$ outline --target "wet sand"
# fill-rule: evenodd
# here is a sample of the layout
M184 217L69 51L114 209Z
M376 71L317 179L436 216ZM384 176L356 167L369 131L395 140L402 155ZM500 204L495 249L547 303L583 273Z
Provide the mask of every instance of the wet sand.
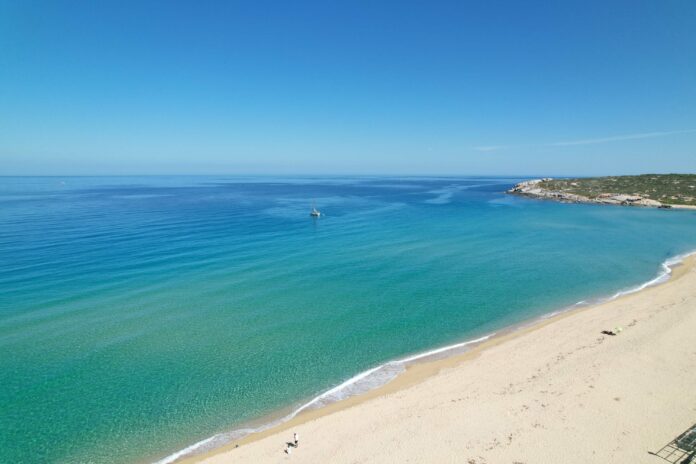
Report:
M410 365L405 373L381 388L319 409L305 412L286 423L202 455L178 461L204 464L302 462L363 463L421 462L444 463L580 463L607 462L658 463L664 461L648 453L657 451L696 420L696 259L693 255L675 268L671 279L666 283L598 305L566 312L516 331L497 336L458 356ZM295 430L300 434L300 446L287 456L283 451ZM623 330L618 336L603 335L600 331L622 326Z

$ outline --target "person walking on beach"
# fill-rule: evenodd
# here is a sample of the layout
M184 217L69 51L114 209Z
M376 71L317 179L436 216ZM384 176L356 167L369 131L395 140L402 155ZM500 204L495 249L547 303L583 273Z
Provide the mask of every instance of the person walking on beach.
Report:
M296 447L298 447L299 443L299 437L297 433L295 432L293 437L294 441L295 448Z
M291 443L287 443L286 446L285 453L289 455L291 454Z

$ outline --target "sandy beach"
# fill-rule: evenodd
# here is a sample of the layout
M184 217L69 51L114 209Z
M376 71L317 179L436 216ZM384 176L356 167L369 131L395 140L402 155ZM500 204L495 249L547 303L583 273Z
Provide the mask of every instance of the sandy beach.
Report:
M183 462L213 464L239 462L270 463L287 462L310 463L416 462L447 463L590 463L621 462L660 464L663 460L649 453L657 451L696 421L696 257L692 256L674 269L671 279L666 283L595 306L564 313L524 329L489 340L467 353L441 360L416 364L395 380L377 390L304 414L275 428ZM294 432L300 435L300 446L287 455L282 451ZM601 330L623 327L618 336L602 335Z

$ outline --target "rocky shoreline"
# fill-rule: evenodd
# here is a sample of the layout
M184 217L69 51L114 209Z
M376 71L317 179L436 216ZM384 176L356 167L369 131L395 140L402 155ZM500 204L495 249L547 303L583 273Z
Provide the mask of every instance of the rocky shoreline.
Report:
M551 178L542 178L522 182L517 184L505 193L570 203L590 203L610 205L651 207L658 208L672 208L672 205L665 204L655 200L635 195L607 193L603 193L594 198L557 190L551 190L544 188L543 183L552 180Z

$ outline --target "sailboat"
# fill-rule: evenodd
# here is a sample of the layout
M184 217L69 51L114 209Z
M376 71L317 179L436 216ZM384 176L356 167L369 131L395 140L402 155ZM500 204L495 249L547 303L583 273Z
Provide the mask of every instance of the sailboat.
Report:
M319 217L321 216L321 212L314 207L314 204L310 213L311 218L312 217Z

